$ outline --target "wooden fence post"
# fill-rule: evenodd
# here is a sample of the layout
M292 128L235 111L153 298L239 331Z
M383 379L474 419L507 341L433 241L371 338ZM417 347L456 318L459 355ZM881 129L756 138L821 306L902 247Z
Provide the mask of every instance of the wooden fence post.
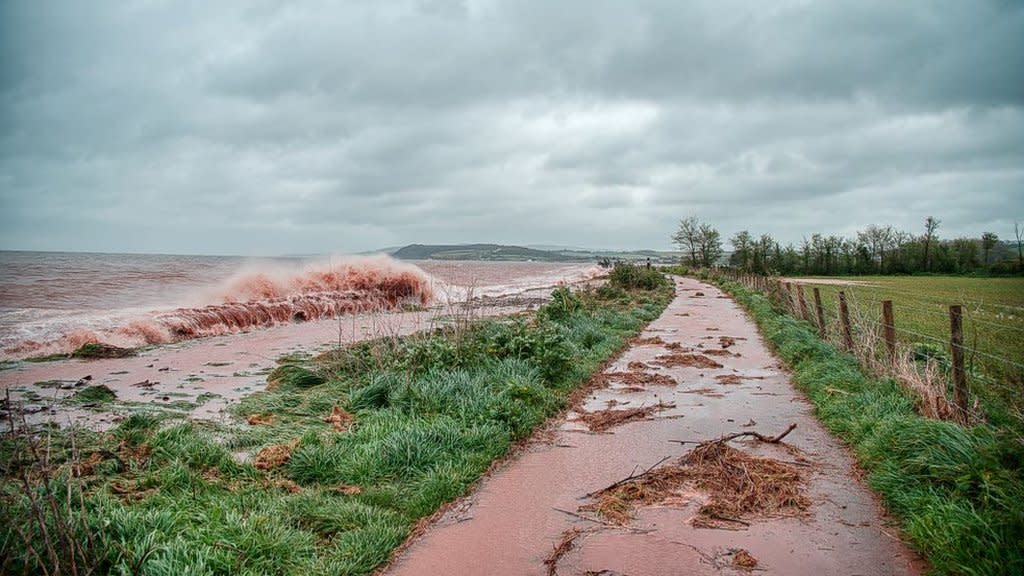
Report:
M952 372L954 388L954 402L960 411L962 417L966 417L968 410L968 397L964 361L962 323L962 308L959 304L949 306L951 342Z
M844 291L839 291L839 306L841 326L844 340L844 345L848 352L853 352L854 347L848 306L845 293Z
M810 316L802 284L797 284L796 287L797 292L800 311L801 319L806 321L810 321Z
M824 308L822 302L819 287L814 287L813 292L817 316L818 329L820 338L824 340L827 338Z
M889 361L891 365L895 364L896 358L896 340L893 309L893 302L890 300L883 300L882 304L883 328L884 338L887 349Z

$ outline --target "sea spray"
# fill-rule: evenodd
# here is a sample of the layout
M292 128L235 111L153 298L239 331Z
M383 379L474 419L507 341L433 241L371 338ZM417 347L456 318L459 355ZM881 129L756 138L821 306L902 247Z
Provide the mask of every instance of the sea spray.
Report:
M298 270L244 270L211 288L202 290L208 304L153 312L117 325L100 328L75 327L49 340L25 340L3 350L7 355L22 356L45 353L69 352L86 343L102 343L131 347L175 342L198 337L225 334L283 323L327 319L346 314L392 310L410 303L425 305L433 300L436 281L418 267L383 256L335 258L332 262L310 264Z

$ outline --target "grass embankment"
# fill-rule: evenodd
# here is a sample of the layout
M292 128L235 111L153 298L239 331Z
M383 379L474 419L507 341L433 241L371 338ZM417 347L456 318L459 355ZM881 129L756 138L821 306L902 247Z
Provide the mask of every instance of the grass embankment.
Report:
M970 384L974 396L979 398L989 420L1001 425L1013 425L1024 431L1024 330L1024 278L994 278L915 276L878 277L848 277L857 285L837 286L819 286L825 309L830 316L829 324L836 326L837 294L841 290L847 294L853 314L876 328L880 318L880 301L892 299L897 340L947 364L950 332L949 304L963 304L963 325Z
M29 449L34 441L38 456L40 437L23 435L3 440L3 500L0 513L1 573L40 572L43 567L96 566L98 573L181 574L366 574L385 561L419 521L462 493L516 443L565 406L570 394L647 322L657 317L672 296L671 284L640 271L614 271L612 285L578 295L556 289L554 300L534 315L485 321L407 338L383 338L338 350L306 363L284 365L269 375L269 390L246 397L234 409L235 416L249 423L224 426L202 423L167 424L151 417L133 416L108 434L55 434L49 463L41 463ZM655 284L653 291L629 288Z
M867 474L867 480L901 520L905 536L929 559L936 574L996 575L1024 573L1024 447L1016 437L987 426L966 427L921 417L915 411L915 400L893 380L869 378L861 370L856 360L819 339L810 325L775 311L766 297L749 291L735 283L727 282L722 285L746 307L776 351L793 371L793 378L815 404L819 419L834 433L850 445Z

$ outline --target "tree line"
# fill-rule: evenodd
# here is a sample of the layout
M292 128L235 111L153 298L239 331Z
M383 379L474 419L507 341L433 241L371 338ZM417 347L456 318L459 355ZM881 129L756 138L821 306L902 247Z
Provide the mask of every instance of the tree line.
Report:
M1005 275L1024 273L1024 227L1016 223L1013 241L1003 241L995 233L985 232L978 238L963 237L952 239L942 239L937 235L942 221L929 215L920 234L898 230L891 226L869 225L852 237L814 233L796 245L791 243L783 246L769 234L754 235L746 229L735 234L727 241L732 249L727 258L719 231L709 224L692 217L683 219L672 239L683 254L683 263L693 266L708 267L718 265L728 265L749 273L792 275L844 275L929 273L944 274L982 274Z

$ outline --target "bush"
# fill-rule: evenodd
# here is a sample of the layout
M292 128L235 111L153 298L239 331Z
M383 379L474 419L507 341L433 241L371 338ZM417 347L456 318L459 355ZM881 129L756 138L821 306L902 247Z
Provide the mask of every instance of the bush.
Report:
M615 284L609 282L598 287L595 292L596 296L604 300L618 300L623 298L627 298L627 294L622 288Z
M454 340L443 335L432 335L428 337L414 337L409 339L401 351L404 359L403 363L407 368L415 370L428 370L434 368L448 368L460 366L464 360L457 344Z
M557 321L562 321L566 320L581 309L582 303L579 297L575 294L566 286L559 286L552 291L552 301L540 309L539 314L549 319Z
M614 287L627 290L632 289L654 290L666 286L668 282L664 275L656 269L637 266L629 263L617 263L609 275L609 283Z
M498 358L514 358L533 361L539 368L544 379L549 383L559 382L570 369L573 356L573 349L568 340L568 330L563 326L554 322L541 320L533 324L520 320L503 324L495 324L493 328L486 336L486 349L492 355Z

